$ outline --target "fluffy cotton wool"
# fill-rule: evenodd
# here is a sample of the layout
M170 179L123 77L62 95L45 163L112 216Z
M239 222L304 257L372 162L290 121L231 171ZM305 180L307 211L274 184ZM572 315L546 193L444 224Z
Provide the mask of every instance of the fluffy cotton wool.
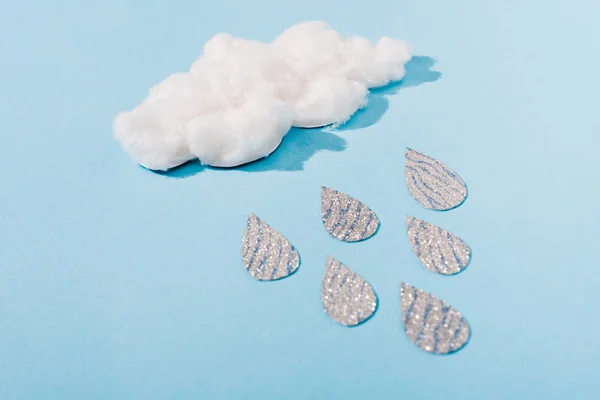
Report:
M152 88L144 101L132 111L119 113L114 120L115 137L129 154L141 165L151 170L166 170L196 158L204 164L220 167L236 166L265 157L274 151L292 126L308 128L343 123L367 103L368 89L385 85L403 78L406 64L411 58L411 49L405 42L384 36L375 44L362 37L343 37L323 22L305 22L287 29L270 44L236 38L227 33L215 35L204 45L204 54L194 62L189 72L173 74Z

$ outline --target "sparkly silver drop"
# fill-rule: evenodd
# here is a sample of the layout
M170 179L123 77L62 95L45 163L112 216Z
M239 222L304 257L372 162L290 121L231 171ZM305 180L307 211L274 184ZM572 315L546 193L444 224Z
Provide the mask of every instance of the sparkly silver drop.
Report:
M322 284L321 297L324 308L328 315L337 322L345 326L355 326L365 321L371 317L377 308L377 297L372 287L364 279L337 260L328 255L325 273Z
M458 351L468 342L471 332L467 320L454 308L437 297L405 283L401 283L400 287L402 316L404 328L409 339L418 347L430 353L437 354L448 354Z
M412 196L424 207L428 209L439 210L448 210L459 206L465 199L467 195L467 187L463 180L451 169L442 163L415 150L407 148L405 156L405 174L407 185Z
M408 216L406 220L408 235L412 248L415 254L426 268L433 272L445 275L451 275L460 272L467 267L470 260L471 250L469 246L457 236L441 228L414 217Z
M334 238L348 242L354 242L367 239L374 235L379 226L379 220L373 211L363 203L344 193L326 187L322 187L321 194L322 206L321 204L322 216L322 220L325 228Z
M300 261L299 255L297 251L283 235L266 223L262 221L254 214L250 214L247 222L246 227L242 241L242 258L244 265L248 271L255 279L264 281L281 279L293 273L298 269Z

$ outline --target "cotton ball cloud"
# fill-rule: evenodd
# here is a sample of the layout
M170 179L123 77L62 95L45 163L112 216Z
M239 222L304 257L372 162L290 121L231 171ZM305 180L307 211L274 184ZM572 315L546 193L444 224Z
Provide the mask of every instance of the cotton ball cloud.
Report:
M119 113L114 119L114 134L124 149L141 165L151 170L166 170L197 158L204 164L219 167L233 167L266 157L276 149L292 126L310 128L343 123L367 103L368 89L382 86L405 77L405 64L411 59L411 49L405 42L383 36L376 44L362 37L343 37L323 22L307 22L292 26L270 43L241 39L225 33L214 36L205 44L203 54L192 65L189 72L173 74L152 88L143 102L131 111Z

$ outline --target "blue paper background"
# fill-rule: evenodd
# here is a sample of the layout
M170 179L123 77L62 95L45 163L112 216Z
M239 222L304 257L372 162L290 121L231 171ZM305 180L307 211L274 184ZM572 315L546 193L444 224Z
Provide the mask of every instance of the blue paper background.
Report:
M0 27L0 400L129 399L596 399L599 345L600 264L598 195L600 132L598 118L600 4L597 0L417 1L372 0L367 2L304 0L292 3L273 0L167 1L29 1L3 3ZM226 31L247 38L269 40L292 23L314 19L325 20L343 33L378 38L381 34L410 40L419 58L410 63L405 83L372 94L370 107L337 132L292 131L274 156L238 170L210 170L191 164L166 177L137 167L112 138L112 116L139 103L149 87L171 73L187 69L211 34ZM454 356L438 357L417 350L401 330L398 285L401 279L440 296L465 314L474 329L470 344ZM380 298L379 310L372 320L357 328L345 330L322 313L319 292L326 255L333 255L370 280ZM248 213L254 212L286 235L301 252L302 264L295 276L275 283L257 283L245 272L240 259L240 240ZM403 156L406 145L424 152L452 166L468 184L471 194L463 206L444 214L425 210L410 197L403 178ZM419 265L410 248L403 224L407 213L437 224L461 236L473 249L473 260L466 272L451 278L435 275ZM348 192L369 205L383 221L377 235L364 243L346 244L330 238L320 223L320 185Z

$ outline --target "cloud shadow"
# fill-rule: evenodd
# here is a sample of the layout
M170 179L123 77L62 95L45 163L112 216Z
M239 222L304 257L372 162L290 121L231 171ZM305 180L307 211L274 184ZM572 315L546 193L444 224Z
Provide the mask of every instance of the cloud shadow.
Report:
M202 165L198 159L189 161L179 166L170 169L166 171L159 171L149 170L150 172L167 177L179 179L186 178L193 176L203 171L209 167Z
M391 83L383 87L370 90L369 100L367 107L358 111L348 122L338 128L341 131L362 129L373 125L381 119L389 107L389 102L386 96L397 94L400 90L421 85L422 84L437 81L442 75L440 72L431 70L435 64L435 59L425 56L415 56L405 65L406 73L404 78L400 81Z
M304 163L309 160L312 156L321 151L332 151L337 152L345 150L346 146L346 140L323 128L310 129L292 128L287 134L277 149L270 156L237 168L245 172L279 171L300 171L304 169Z
M150 171L163 176L174 178L186 178L197 174L208 169L216 169L220 170L233 169L248 172L281 171L300 171L304 169L304 163L309 160L312 156L321 151L332 151L337 152L345 150L346 146L346 140L323 128L310 129L292 128L283 139L282 142L274 152L265 158L238 167L226 168L218 168L202 165L199 160L190 161L184 164L166 171Z

